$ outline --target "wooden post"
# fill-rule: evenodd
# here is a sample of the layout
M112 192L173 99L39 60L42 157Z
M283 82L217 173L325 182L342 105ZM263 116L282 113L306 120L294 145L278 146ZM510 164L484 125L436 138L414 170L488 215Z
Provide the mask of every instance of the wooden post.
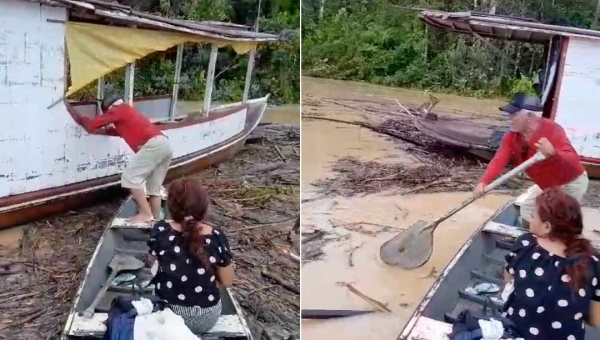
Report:
M245 84L242 103L244 104L246 103L248 99L251 82L252 76L252 71L254 66L254 62L256 53L256 47L250 51L245 82Z
M325 0L321 0L320 4L319 13L319 20L321 21L323 18L325 2Z
M100 77L98 80L97 85L97 111L96 109L97 114L95 115L99 115L103 113L101 107L105 92L105 86L104 77Z
M211 101L213 85L217 57L218 47L214 43L211 47L209 66L207 74L207 79L204 99L203 106L203 115L208 115L209 113Z
M132 106L133 106L133 96L134 82L135 62L132 62L126 66L125 81L124 102Z
M182 57L184 44L180 44L177 48L175 71L172 97L170 110L169 113L169 120L172 121L175 119L175 114L178 97L178 92L180 80L181 67L182 63Z

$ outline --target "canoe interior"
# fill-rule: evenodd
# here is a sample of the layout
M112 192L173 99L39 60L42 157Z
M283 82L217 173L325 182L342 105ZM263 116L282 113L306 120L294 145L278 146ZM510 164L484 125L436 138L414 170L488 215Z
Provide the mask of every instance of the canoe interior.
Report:
M465 288L484 282L497 283L503 290L503 274L505 263L504 259L516 237L501 235L483 229L474 236L470 245L447 274L441 279L441 283L434 293L424 309L421 316L448 324L452 324L461 311L468 310L479 314L486 309L488 314L492 314L492 308L501 307L488 299L493 296L500 298L500 292L492 294L476 295L465 292ZM496 215L490 222L515 227L517 223L518 209L515 205L509 204ZM600 329L587 327L585 340L600 339Z
M77 298L73 311L75 315L85 310L92 302L100 291L102 286L110 275L109 263L117 251L122 254L131 255L146 263L146 267L134 273L139 281L150 279L152 276L148 262L148 248L146 244L150 232L149 228L113 228L109 227L104 234L98 247L96 255L91 259L92 263L89 273L85 278L81 293ZM233 327L235 331L230 334L217 330L220 334L211 334L203 335L202 338L217 339L251 339L250 335L240 310L228 289L220 286L222 305L221 317L241 324ZM129 296L138 294L142 292L129 286L125 288L109 288L95 310L96 314L107 313L112 300L120 295ZM126 218L134 216L137 212L137 207L132 199L128 199L122 206L116 217ZM95 334L84 336L71 336L67 339L98 339L104 335L96 329L91 332ZM170 218L165 201L163 201L163 208L166 218ZM152 290L145 290L142 294L152 294ZM240 328L249 333L240 335ZM69 333L68 324L65 331ZM239 322L235 316L240 317Z

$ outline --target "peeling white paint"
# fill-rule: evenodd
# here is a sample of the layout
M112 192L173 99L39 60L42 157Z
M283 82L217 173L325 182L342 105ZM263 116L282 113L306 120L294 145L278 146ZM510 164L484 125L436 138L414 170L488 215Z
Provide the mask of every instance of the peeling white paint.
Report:
M0 114L3 122L0 126L0 197L15 195L96 179L121 173L133 153L120 137L90 135L74 122L62 102L48 110L49 105L64 95L65 85L65 24L47 21L47 19L66 21L66 9L16 0L0 0L0 102ZM196 152L227 140L243 131L247 113L245 109L226 117L201 124L165 131L174 149L174 157L180 157Z
M600 115L597 110L600 106L600 54L600 42L594 40L570 38L567 51L555 120L564 128L570 140L580 156L600 159Z

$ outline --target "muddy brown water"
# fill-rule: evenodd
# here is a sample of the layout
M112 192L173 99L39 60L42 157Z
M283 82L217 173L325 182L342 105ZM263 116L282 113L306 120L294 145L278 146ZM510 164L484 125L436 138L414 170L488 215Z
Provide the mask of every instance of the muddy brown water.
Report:
M351 292L339 283L350 283L361 292L387 305L392 313L376 313L335 320L302 320L302 339L396 339L405 324L436 278L462 245L484 221L512 197L501 195L489 195L459 212L438 227L434 236L434 249L431 259L423 267L410 271L386 266L379 257L380 245L418 220L432 220L459 205L470 193L461 192L399 196L384 192L362 197L331 197L302 204L302 232L318 229L329 231L339 235L349 235L347 240L329 242L323 249L323 259L305 263L302 268L301 304L303 309L346 309L373 310L372 306ZM317 179L335 175L329 170L332 162L342 157L353 156L365 161L414 163L415 158L399 149L399 141L393 141L369 130L345 124L316 120L303 120L301 144L302 200L318 197L312 184ZM316 114L343 120L360 120L365 118L361 112L337 105L323 102L316 98L344 99L392 102L396 99L405 105L419 105L428 99L427 93L358 83L302 77L303 102L303 114ZM441 99L435 111L449 114L494 116L498 108L502 100L480 100L447 95L435 95ZM391 226L391 231L379 232L372 236L336 227L331 224L365 222ZM350 266L350 252L356 248L352 255L352 266ZM362 226L375 231L378 227Z

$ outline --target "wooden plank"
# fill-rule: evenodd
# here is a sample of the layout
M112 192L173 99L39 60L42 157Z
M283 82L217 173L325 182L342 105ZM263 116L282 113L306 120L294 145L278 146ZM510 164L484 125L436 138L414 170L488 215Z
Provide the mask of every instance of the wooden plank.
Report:
M516 238L526 233L527 230L513 226L508 225L499 223L491 221L484 226L483 231L494 234L502 236Z
M407 340L449 340L449 335L452 331L452 325L448 323L443 322L429 318L421 316L418 320L410 334L408 335Z
M177 48L177 52L175 70L173 89L173 93L172 97L170 110L169 115L169 120L172 121L176 118L175 117L176 106L178 99L178 94L180 79L183 52L184 44L180 44Z
M513 226L511 226L491 221L492 222L487 223L483 229L483 231L501 236L507 237L516 238L528 232L527 230ZM600 231L596 230L592 228L585 228L584 226L583 236L589 240L596 249L600 249Z
M73 316L73 320L68 335L79 337L102 337L106 331L107 327L104 323L108 318L108 313L95 313L92 318L87 319L74 313ZM221 315L216 324L209 332L202 335L202 339L209 338L226 337L240 337L245 338L246 334L242 325L240 317L237 315Z
M157 222L155 220L146 222L141 222L133 223L129 222L127 218L120 218L118 217L113 219L111 223L111 228L134 229L152 229L153 225Z
M129 64L127 64L125 70L125 85L124 102L130 104L128 105L133 105L133 98L134 80L135 66L135 62Z
M98 77L97 90L97 99L96 97L97 103L97 115L99 115L103 113L101 107L102 102L104 98L105 92L105 84L104 77L100 77L99 79Z
M252 73L254 65L255 58L256 52L256 48L250 51L245 82L245 84L242 103L246 103L248 99L250 87L251 85Z
M218 47L213 44L211 47L209 66L207 74L207 78L205 94L203 105L203 114L208 115L209 113L211 102L215 70L218 51Z

